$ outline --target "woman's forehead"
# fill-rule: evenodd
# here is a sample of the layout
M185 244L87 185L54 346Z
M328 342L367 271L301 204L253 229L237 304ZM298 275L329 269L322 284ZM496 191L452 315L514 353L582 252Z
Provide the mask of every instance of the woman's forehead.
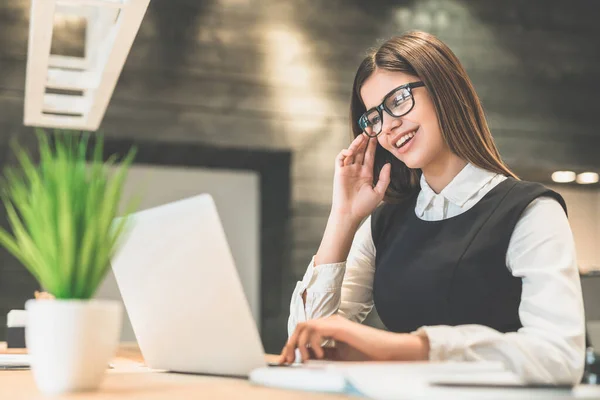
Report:
M398 86L412 82L416 80L413 76L403 72L382 70L378 69L370 76L366 79L361 88L360 94L366 108L369 109L378 105L382 102L385 95Z

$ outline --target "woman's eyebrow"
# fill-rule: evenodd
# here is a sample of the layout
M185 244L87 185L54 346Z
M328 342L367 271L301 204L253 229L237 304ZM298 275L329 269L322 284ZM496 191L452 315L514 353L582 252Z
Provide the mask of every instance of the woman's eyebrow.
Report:
M404 86L402 85L400 85L395 87L385 94L383 96L380 100L378 104L376 105L382 104L386 98L387 97L397 90L400 86ZM372 108L375 107L374 105Z
M396 90L400 86L398 86L383 95L377 104L371 107L367 107L363 99L363 103L365 106L365 108L367 111L374 108L379 105L382 104L386 97ZM362 95L361 98L362 100Z
M372 106L373 107L366 107L366 104L365 107L367 111L372 109L381 104L384 100L388 93L384 95L377 104Z

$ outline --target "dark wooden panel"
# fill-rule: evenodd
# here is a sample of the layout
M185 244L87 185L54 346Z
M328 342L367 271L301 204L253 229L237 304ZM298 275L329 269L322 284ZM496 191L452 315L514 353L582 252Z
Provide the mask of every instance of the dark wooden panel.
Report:
M33 298L35 290L41 289L35 280L24 267L19 264L6 250L0 248L0 259L3 263L0 267L0 338L5 339L6 316L9 311L14 309L23 310L26 300ZM4 210L2 210L0 216L4 219Z
M538 167L542 166L550 170L565 169L585 170L598 171L598 150L600 147L600 137L591 138L582 143L577 141L567 141L553 140L549 138L545 140L535 139L525 135L517 137L497 137L496 140L501 153L506 162L519 168L534 167ZM587 151L582 150L585 146L589 146Z
M316 75L317 82L322 81L329 86L344 88L350 84L362 54L367 46L356 46L344 52L331 52L300 45L299 54L278 59L269 56L267 43L244 48L216 43L203 46L193 43L179 51L186 53L184 58L175 59L163 53L162 47L153 42L135 41L124 71L145 69L155 74L155 78L161 78L159 73L172 75L179 72L200 75L210 73L219 76L227 75L233 78L275 82L279 85L288 86L281 74L303 65L311 66L316 63L329 67L321 69L322 78ZM581 83L597 80L600 74L598 56L593 49L599 44L581 42L578 37L568 41L536 35L537 39L515 36L508 45L503 45L507 38L499 39L512 34L499 34L470 45L459 39L445 39L457 54L469 72L474 76L478 73L507 75L507 78L519 78L547 82L567 82L585 88ZM0 53L0 58L18 61L24 64L26 47L19 53L11 52L20 44L26 42L26 30L22 38L9 37L2 46L6 49ZM548 47L547 43L554 43L554 48ZM272 51L282 51L274 47ZM287 80L293 81L292 75ZM373 44L371 37L369 45Z
M177 0L177 7L171 7L172 2L168 0L153 0L148 11L153 14L165 14L167 18L179 17L190 25L197 24L196 15L213 15L213 19L207 18L200 21L206 23L222 21L225 17L227 22L261 21L278 16L291 19L303 24L318 23L322 24L331 23L350 29L359 26L365 29L381 27L383 20L390 18L390 11L405 10L416 10L433 14L444 12L450 16L466 18L469 11L488 24L498 24L515 25L530 29L562 29L572 31L598 29L596 17L599 6L592 0L577 0L569 2L538 0L532 0L525 2L517 0L504 1L501 8L494 0L471 0L458 3L436 1L423 4L407 0L393 2L377 0L366 3L359 0L350 1L344 0L297 0L293 2L266 2L257 0L239 1L228 3L212 1ZM1 15L10 20L27 20L29 4L20 0L4 0Z
M597 16L600 10L597 2L577 0L569 2L537 0L531 1L510 0L503 2L502 7L498 7L496 2L491 0L483 1L469 1L469 8L477 17L488 23L495 22L511 26L518 26L523 30L545 31L550 30L562 33L577 33L600 32L600 27L597 23Z

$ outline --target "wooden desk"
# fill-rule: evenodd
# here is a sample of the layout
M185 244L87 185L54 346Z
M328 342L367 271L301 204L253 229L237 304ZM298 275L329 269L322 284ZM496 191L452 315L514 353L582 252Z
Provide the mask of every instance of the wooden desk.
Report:
M86 399L101 400L142 399L146 400L161 399L175 400L184 399L274 399L306 400L307 398L320 400L352 399L348 396L319 394L297 391L291 391L261 387L250 384L247 380L186 374L155 372L149 371L139 363L142 359L139 350L135 347L123 345L120 349L113 364L115 368L107 372L103 383L97 392L71 394L57 398L61 399L78 400ZM0 370L0 399L21 400L44 399L35 385L31 371L27 370L21 371ZM5 344L0 344L0 353L23 353L23 350L7 350Z

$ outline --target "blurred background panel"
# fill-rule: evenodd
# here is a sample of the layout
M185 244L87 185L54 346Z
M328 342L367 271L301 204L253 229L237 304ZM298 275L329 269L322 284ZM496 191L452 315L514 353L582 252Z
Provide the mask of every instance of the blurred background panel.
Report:
M146 209L197 195L201 193L210 193L217 205L217 210L247 299L255 321L260 325L260 289L259 248L260 232L259 176L257 172L202 168L180 168L164 166L151 166L138 164L131 167L124 185L124 192L120 206L123 213L131 201L140 198L139 209ZM99 298L123 301L114 274L110 271L96 295ZM121 340L126 342L135 341L135 335L128 317L125 312ZM203 293L194 293L200 303ZM157 292L155 296L165 296L169 294ZM217 265L209 267L218 269Z
M553 171L600 172L600 132L596 121L600 111L597 100L600 87L600 4L595 0L531 0L527 1L459 0L386 1L336 0L152 0L119 80L101 127L109 139L184 146L201 145L291 154L289 214L284 237L286 251L280 266L281 279L260 290L276 293L267 299L269 314L261 316L263 338L268 351L278 351L285 341L289 300L294 284L302 275L320 241L329 210L334 156L349 143L349 99L354 73L366 50L391 36L413 28L429 31L444 40L463 62L483 102L495 138L506 162L524 179L552 184L551 175ZM2 164L13 163L8 146L12 138L33 145L32 129L23 126L23 106L30 2L22 0L3 0L0 4L0 153ZM600 197L597 183L582 185L572 182L552 186L566 196L583 271L600 267ZM10 308L20 308L36 286L30 276L1 249L0 280L0 323ZM81 55L81 27L75 19L56 25L52 50Z

